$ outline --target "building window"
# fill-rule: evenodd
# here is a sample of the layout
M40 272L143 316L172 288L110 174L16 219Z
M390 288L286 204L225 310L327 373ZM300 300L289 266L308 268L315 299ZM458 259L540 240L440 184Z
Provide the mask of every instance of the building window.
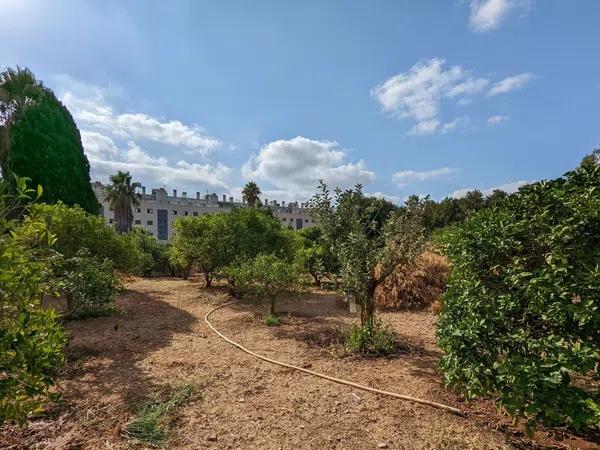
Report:
M305 223L308 223L310 221L307 219L305 219Z
M173 215L177 215L177 211L175 210L173 210L172 213Z
M198 216L198 212L194 211L196 212L193 212L193 216Z
M112 224L113 223L113 219L109 219L109 224Z
M135 220L135 225L141 225L141 220Z
M147 212L148 214L152 214L153 213L153 209L149 208L148 207Z
M285 217L283 219L282 217L282 221L286 222L287 220Z
M188 211L184 211L184 216L188 216Z
M148 226L152 226L153 224L153 220L148 220L147 223Z
M136 212L139 213L141 213L141 208L136 208Z

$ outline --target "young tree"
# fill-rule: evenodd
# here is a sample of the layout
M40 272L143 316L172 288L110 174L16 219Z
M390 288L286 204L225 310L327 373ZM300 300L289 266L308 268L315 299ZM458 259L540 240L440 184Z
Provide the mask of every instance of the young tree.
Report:
M253 259L249 260L234 268L229 268L229 274L236 278L236 285L242 294L255 296L260 299L266 299L269 303L269 313L271 317L276 315L275 307L277 299L298 289L298 274L293 264L274 255L270 255L260 254Z
M421 208L408 209L385 213L385 203L365 201L361 185L357 185L354 189L344 190L336 189L333 200L326 184L321 182L318 192L311 201L312 213L327 245L339 261L343 290L354 298L360 308L360 320L367 337L371 335L374 323L375 308L374 293L378 285L382 284L397 267L410 266L422 251L425 239L421 222Z
M312 276L317 287L320 287L323 277L327 276L331 277L331 274L337 271L337 260L322 238L320 229L317 227L310 227L294 233L302 238L302 244L296 251L296 262L300 269Z
M132 207L139 205L140 194L136 194L136 189L142 185L139 182L131 183L131 175L127 172L118 171L117 174L110 176L111 183L105 187L105 198L109 203L114 212L117 232L124 234L131 230L133 221L133 216Z
M25 178L15 180L16 192L14 196L7 193L8 187L6 182L0 180L0 373L0 424L5 421L25 422L30 413L37 410L47 401L56 397L50 389L56 371L64 362L63 349L68 339L54 310L40 308L40 297L51 290L45 282L47 269L44 263L36 259L21 236L15 220L11 220L11 209L17 207L26 214L29 214L29 203L41 195L41 187L37 192L27 188ZM35 222L35 238L42 244L51 246L55 239L47 230L43 222Z
M171 244L171 250L175 260L179 262L187 272L195 266L202 272L205 278L206 287L210 287L217 270L224 266L226 262L226 249L220 235L227 227L225 214L208 214L197 217L186 217L178 219L174 226L174 233Z
M249 206L254 207L260 200L261 191L257 184L253 181L249 181L244 187L242 191L242 195L244 199L245 199Z
M88 212L98 214L99 205L90 185L89 163L83 151L80 134L70 113L51 91L38 82L29 70L16 68L17 70L7 69L0 77L0 116L3 120L0 147L0 159L3 175L8 182L12 183L11 173L30 178L33 183L44 186L44 200L48 203L55 203L61 201L69 205L78 204ZM14 192L15 187L11 185Z

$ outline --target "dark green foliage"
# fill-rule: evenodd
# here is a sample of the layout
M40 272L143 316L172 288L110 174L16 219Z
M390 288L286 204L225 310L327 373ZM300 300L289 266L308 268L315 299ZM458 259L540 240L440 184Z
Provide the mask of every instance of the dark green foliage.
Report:
M6 194L7 188L6 183L0 181L0 387L0 424L4 421L24 422L29 414L38 410L49 400L53 399L56 395L50 392L55 372L64 362L63 348L66 343L66 334L58 322L54 311L40 308L40 297L50 290L46 284L47 272L45 265L35 259L24 239L21 239L15 221L7 218L11 216L11 210L17 203L22 213L28 214L30 196L34 196L36 192L26 189L25 179L16 179L14 184L16 188L16 199ZM48 233L43 222L37 221L31 217L31 228L35 227L36 231L35 235L40 244L51 246L53 239Z
M67 300L66 311L69 318L94 317L108 315L114 311L115 299L120 287L112 266L112 262L107 259L101 262L97 258L91 257L86 249L82 249L74 257L66 258L60 255L53 259L51 264L55 286L59 292L64 292Z
M84 153L79 132L71 115L64 105L49 90L45 90L41 99L26 107L10 128L8 151L2 168L3 174L13 173L31 178L34 185L42 185L44 189L44 202L56 204L59 200L68 205L78 204L87 212L97 214L99 210L99 205L90 185L89 164Z
M472 397L493 394L505 409L516 417L523 417L530 425L539 422L551 425L566 424L575 428L600 428L600 393L590 378L597 376L600 363L600 167L596 164L586 164L560 178L526 186L496 207L485 209L444 235L445 251L451 261L452 270L438 323L439 344L445 353L440 365L446 382Z
M140 227L133 227L127 236L137 250L139 257L139 261L137 270L137 274L147 277L156 274L165 274L170 273L169 252L169 245L160 241L148 231Z
M260 195L262 194L260 189L256 183L250 180L244 187L242 191L242 195L243 199L247 202L249 206L254 207L260 203Z

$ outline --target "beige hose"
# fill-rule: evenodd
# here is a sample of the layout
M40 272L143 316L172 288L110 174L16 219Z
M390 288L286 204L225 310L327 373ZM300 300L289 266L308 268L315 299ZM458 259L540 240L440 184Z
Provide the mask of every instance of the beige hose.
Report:
M382 395L390 396L415 403L426 405L451 412L458 415L465 416L465 412L457 408L447 405L427 400L378 389L323 374L310 370L275 360L261 355L251 351L244 347L240 344L230 339L217 330L208 320L209 316L214 312L226 306L239 302L238 300L232 302L226 303L211 310L205 316L205 321L212 331L231 344L248 354L267 362L284 367L309 374L321 378L337 383L353 387L362 390Z

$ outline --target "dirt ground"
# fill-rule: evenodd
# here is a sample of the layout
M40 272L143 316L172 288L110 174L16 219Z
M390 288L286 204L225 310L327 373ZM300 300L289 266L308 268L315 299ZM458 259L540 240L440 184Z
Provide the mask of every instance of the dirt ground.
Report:
M386 312L380 315L396 329L404 350L394 357L365 359L342 356L336 343L349 322L355 319L336 296L320 291L277 304L284 321L280 327L266 327L262 321L265 305L243 302L225 307L211 316L211 322L228 336L252 350L269 357L375 387L449 404L469 411L465 418L443 411L353 389L261 361L234 348L211 331L204 322L205 313L228 300L224 287L205 289L199 280L160 279L135 280L118 300L119 313L110 317L67 322L72 339L67 350L69 361L57 380L64 399L25 427L6 426L0 429L0 448L42 448L55 449L138 448L142 446L123 438L123 428L133 416L139 403L181 383L194 383L202 395L180 407L171 419L167 448L280 449L492 449L515 448L598 448L594 444L554 430L541 431L530 441L487 401L465 405L458 396L444 388L435 367L441 352L435 347L434 318L430 313Z

